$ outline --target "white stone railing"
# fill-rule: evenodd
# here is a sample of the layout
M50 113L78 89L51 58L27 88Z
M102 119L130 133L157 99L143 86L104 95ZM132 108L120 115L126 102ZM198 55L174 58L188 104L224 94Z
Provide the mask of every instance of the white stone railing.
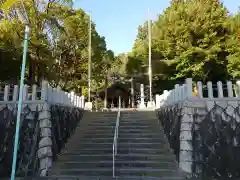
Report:
M43 101L47 102L51 104L57 104L61 105L77 107L84 108L85 102L85 98L84 96L80 96L76 94L73 92L68 92L62 91L60 87L59 86L56 88L52 88L47 81L43 81L41 87L39 87L36 85L31 86L31 87L27 85L24 85L23 92L23 103L33 103L39 101ZM17 85L12 86L8 85L5 85L3 89L0 90L0 103L13 103L18 101L19 93L19 86Z
M170 105L186 100L190 98L206 99L221 98L240 98L240 81L237 81L235 87L237 88L233 88L233 84L231 80L226 82L227 88L226 87L227 95L228 96L224 96L223 89L223 83L220 81L217 82L217 97L214 97L213 94L214 89L211 81L207 82L206 88L207 92L207 96L203 97L203 90L204 90L202 82L198 81L196 84L197 91L197 95L195 98L194 93L194 92L192 80L191 78L187 78L184 84L180 85L176 83L174 89L167 91L169 90L164 90L163 94L161 95L156 94L156 108L159 108L164 105Z

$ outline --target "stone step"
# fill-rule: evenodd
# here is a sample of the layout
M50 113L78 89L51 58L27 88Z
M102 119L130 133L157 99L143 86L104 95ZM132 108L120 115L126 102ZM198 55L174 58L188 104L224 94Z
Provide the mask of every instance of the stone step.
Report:
M114 132L108 132L101 134L99 134L99 132L94 135L94 132L93 131L89 132L87 130L86 134L84 131L83 133L78 135L79 136L76 136L69 140L69 142L73 143L74 141L78 143L79 143L84 139L90 139L88 140L99 138L97 137L104 139L102 138L107 138L107 139L109 138L113 140L114 134ZM98 135L100 136L97 136Z
M116 118L117 117L117 113L113 114L97 115L99 116L95 115L84 114L83 118L87 118L89 120L101 119L106 118L104 119Z
M112 116L117 115L117 112L85 112L84 115L90 117L97 117L108 116Z
M163 155L157 154L159 155L154 154L136 153L120 154L118 153L116 157L116 160L125 161L144 161L148 160L149 161L154 160L168 162L175 162L175 158L172 154L171 156L169 151L169 154L161 154ZM64 153L63 155L59 157L58 161L61 162L74 161L78 162L85 161L83 162L90 161L110 161L113 159L112 154L113 153L105 154L82 154L68 153Z
M103 127L99 126L97 127L95 126L90 126L86 127L82 127L82 130L86 131L84 132L89 131L94 131L92 130L99 131L106 131L104 130L108 131L112 131L115 130L115 126L101 126Z
M135 120L137 121L121 120L121 118L119 122L121 126L122 125L154 125L158 124L158 121L141 121ZM80 125L87 125L92 124L101 126L102 125L114 125L115 127L116 123L116 120L101 120L103 121L95 120L91 120L93 121L88 122L90 121L80 122Z
M96 143L86 142L83 143L83 142L80 143L79 141L79 144L77 146L73 144L74 147L77 148L81 149L82 148L98 148L102 149L103 148L107 148L112 147L113 142L112 144L112 142L103 143L105 142L100 143ZM70 144L69 146L71 146Z
M148 148L137 148L139 149L133 148L124 148L118 147L118 154L138 153L145 154L161 154L166 152L167 151L171 151L172 153L172 150L165 148L158 149ZM112 148L98 149L100 148L81 148L83 149L66 150L64 153L79 154L79 155L96 154L102 155L107 154L112 154Z
M94 134L92 133L87 132L83 134L82 137L83 138L88 138L93 139L97 137L102 138L107 138L112 137L113 138L114 133L110 132L112 133L103 133L105 134L96 133Z
M16 177L15 180L141 180L139 179L144 180L142 179L147 180L186 180L181 177L177 176L179 177L153 177L149 176L147 177L131 176L127 176L121 177L119 176L114 178L111 176L85 176L79 175L81 176L69 175L52 175L50 178L49 176L43 177L28 177L22 178ZM0 180L9 180L9 178L3 178Z
M85 132L94 132L92 131L101 132L105 132L103 131L111 132L115 130L115 127L111 126L113 127L107 127L103 128L99 127L98 128L92 127L91 126L87 128L84 127L80 129Z
M144 124L146 125L138 124L139 125L132 124L134 125L130 124L121 124L120 122L119 129L133 129L137 128L144 129L159 129L159 127L155 125L148 125ZM115 128L115 123L114 125L110 124L97 125L95 124L89 124L87 125L82 125L81 128L86 129L94 129L92 128L100 129Z
M127 133L121 134L123 133L119 134L118 138L120 139L122 138L126 139L130 137L133 139L136 138L156 138L165 139L164 135L161 135L161 133L133 133L135 134ZM113 140L114 132L106 133L102 134L96 133L98 134L94 134L91 132L92 133L87 132L83 134L82 133L81 139L87 138L92 139L97 138L95 137L102 138L112 138Z
M153 128L139 127L126 127L128 128L119 127L118 132L119 130L119 135L123 134L123 135L127 133L130 134L146 134L153 133L157 134L164 135L163 131L159 130L158 127ZM87 127L83 127L76 132L77 133L82 133L82 135L86 134L95 133L93 134L100 133L98 134L107 133L114 133L115 131L115 127L91 127L85 128Z
M158 123L146 122L128 122L120 121L119 124L120 127L125 127L126 125L126 127L130 126L128 127L142 126L146 126L150 128L153 127L159 126L159 124ZM106 126L114 126L115 128L116 122L116 121L111 122L111 121L102 122L96 121L98 122L88 122L80 123L79 126L83 127L94 126L98 127L99 125L99 127Z
M64 154L62 155L64 156L60 156L58 160L58 162L62 162L73 161L79 162L94 161L112 161L113 157L112 158L112 154L102 155L79 155L68 153Z
M115 163L115 168L127 168L125 167L132 168L168 168L172 169L177 168L177 163L173 162L155 161L140 161L136 162L132 161L122 161L116 160ZM82 168L87 168L91 169L100 168L106 167L104 168L112 168L113 166L113 162L112 160L110 161L94 161L78 162L72 161L62 162L57 165L58 168L62 168L64 169L71 168L69 169Z
M129 116L122 114L121 115L121 119L124 120L142 120L153 121L158 120L156 116L157 115L150 117L144 115L138 116L140 115L135 116L133 115Z
M116 121L117 117L117 114L109 116L96 116L88 117L90 116L85 116L85 117L84 121L86 118L87 121L85 122L91 122L98 121L102 120L100 121Z
M159 123L156 121L157 122L153 121L129 121L121 120L118 122L122 125L154 125Z
M123 175L125 176L120 177L122 176L117 176L116 179L121 180L186 180L186 179L180 176L175 176L171 177L167 176L168 177L161 177L163 176L159 177L149 176L145 177L147 176L141 176L143 177L139 176L133 176Z
M71 175L53 175L50 177L46 177L42 179L33 179L36 180L112 180L116 179L111 177L113 176L100 176L102 177L96 176L85 176L81 175L77 176L73 175L69 176ZM153 180L155 180L154 178Z
M86 122L79 125L86 126L115 126L116 125L116 121L114 120L115 121L110 121L102 122L98 121L94 122Z
M146 111L131 112L123 112L122 110L121 114L122 116L127 117L133 117L137 116L150 118L154 118L156 113L157 112L153 111L150 113Z
M90 118L86 118L80 122L84 124L85 123L115 123L116 121L116 117L118 116L113 116L115 117L100 117Z
M143 134L136 133L132 134L126 133L123 134L119 134L118 138L120 139L122 138L126 138L124 139L131 137L131 139L142 138L151 138L155 139L158 138L166 141L164 143L168 141L164 139L166 138L160 135L162 134L147 134L141 133Z
M139 118L133 119L134 118L128 119L123 119L121 118L119 122L122 123L135 123L133 124L137 123L144 124L145 123L158 124L158 120L157 120L153 119L155 120L141 119L137 119Z
M112 117L94 117L96 118L83 117L81 121L80 120L80 124L95 123L103 123L101 124L108 123L115 123L116 121L116 117L118 116L114 116Z
M166 177L164 178L169 177L180 176L181 174L177 172L176 171L176 170L167 169L155 168L120 168L116 169L116 176L149 176ZM53 170L52 175L72 175L76 176L80 175L91 176L112 176L112 166L111 168L107 168L103 167L104 168L95 168L91 169L87 168L78 168L62 169L59 171L54 171Z
M108 138L112 137L113 139L114 135L114 132L104 132L106 133L96 132L95 135L93 131L89 132L88 131L84 132L81 136L83 138L92 138L93 139L97 137L104 138Z
M112 122L108 122L104 123L88 123L80 124L80 127L87 127L85 128L92 127L106 127L104 126L110 127L114 127L115 129L116 123L117 122L111 123Z
M119 134L122 133L152 133L153 131L153 130L149 128L147 129L139 129L136 127L137 128L125 129L119 128Z
M160 177L158 178L165 177L163 178L168 179L170 177L177 177L183 175L179 172L176 172L176 169L169 169L166 167L164 168L122 168L116 169L116 175L121 176L145 176L147 178L146 176L151 176Z
M102 124L108 124L109 122L109 124L113 123L112 124L116 123L116 118L114 117L107 117L105 118L106 117L102 118L90 119L86 118L81 121L80 120L80 124L90 124L88 123L93 124L97 123Z
M141 121L142 119L149 120L156 120L157 119L156 115L150 116L146 116L145 114L139 115L135 115L133 114L129 115L122 113L120 114L122 119L130 119L128 120L133 119L138 119L138 117Z
M119 127L119 129L158 129L158 126L152 125L124 125L120 124Z
M120 154L117 154L116 160L117 158L117 160L128 161L143 161L147 160L149 161L153 160L168 162L176 162L175 158L169 151L168 153L158 154L153 154L137 153Z
M138 137L130 136L129 138L125 138L121 137L118 138L118 144L121 145L123 143L144 143L142 144L148 143L157 144L161 143L162 146L166 141L164 141L166 140L160 137L149 138L143 137Z
M156 149L160 148L164 146L164 144L158 143L147 143L143 142L145 143L137 142L126 142L122 143L118 143L118 147L127 148L152 148ZM112 147L113 142L105 142L107 143L103 142L99 143L85 142L80 142L82 143L78 142L80 143L77 146L73 145L76 147L81 148L85 147L86 148L96 148L96 147L101 149L102 148L107 148ZM69 145L70 147L70 144Z
M79 126L86 128L90 127L94 127L98 128L99 127L104 127L102 128L107 127L115 127L116 123L114 122L115 123L111 123L107 122L109 123L101 123L103 124L95 123L90 123L82 124Z
M104 131L109 132L114 132L115 131L115 127L102 127L104 128L98 127L90 127L92 126L89 127L85 128L87 127L82 127L81 130L81 132L85 133L88 132L94 132L92 131L100 132Z
M140 132L130 133L127 132L123 133L119 133L119 138L122 137L150 137L148 138L155 137L163 137L164 133L163 135L163 132L149 132L151 133L145 132Z
M89 138L84 137L86 138L79 138L79 142L77 143L81 144L92 143L90 144L99 143L113 143L113 133L112 135L104 137L104 138L97 137ZM74 140L73 141L74 143Z
M51 174L52 175L67 175L72 176L70 175L78 176L82 175L87 176L112 176L112 167L108 167L94 168L89 169L88 167L84 168L62 168L58 170L55 171L54 169Z
M138 143L136 142L143 143L165 143L165 139L160 137L149 138L141 137L132 137L130 136L129 138L125 138L121 137L118 138L118 142L119 144L127 142L125 143ZM114 136L109 136L111 137L103 138L98 137L92 138L80 138L79 142L77 143L89 143L87 142L96 143L113 143L114 138L112 137ZM71 141L72 140L68 141L71 142Z
M136 148L147 148L152 149L150 148L159 149L165 146L168 147L164 144L158 143L153 143L143 142L145 143L137 142L120 142L119 144L118 142L118 147L121 148L131 148L129 149ZM113 142L103 142L95 143L83 141L84 142L80 142L77 144L70 145L73 143L69 143L68 146L69 147L73 146L73 147L81 149L82 148L97 148L101 149L104 148L108 148L112 147Z
M115 130L114 128L110 129L90 129L86 130L82 129L81 130L80 132L75 132L80 134L81 132L83 136L83 132L85 134L106 134L104 133L109 134L109 133L113 134Z
M84 117L85 116L93 118L100 117L106 117L104 116L108 117L111 116L109 117L113 116L117 116L117 112L107 113L99 112L95 113L91 112L92 113L84 113Z

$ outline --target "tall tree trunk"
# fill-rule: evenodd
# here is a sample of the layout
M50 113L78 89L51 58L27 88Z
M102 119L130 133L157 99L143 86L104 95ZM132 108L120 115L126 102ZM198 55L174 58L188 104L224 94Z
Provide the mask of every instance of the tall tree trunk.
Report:
M32 85L36 83L35 78L35 71L36 67L35 69L35 64L34 60L29 56L31 55L28 55L29 66L28 77L28 82L31 86Z
M41 75L40 64L37 64L37 69L36 73L37 71L36 77L37 75L37 84L40 85L41 85L42 76Z
M107 93L108 81L108 77L106 74L105 79L105 91L104 104L104 108L107 108L107 101L108 97L107 99Z
M132 76L131 81L131 96L132 108L136 107L135 106L134 93L134 79Z

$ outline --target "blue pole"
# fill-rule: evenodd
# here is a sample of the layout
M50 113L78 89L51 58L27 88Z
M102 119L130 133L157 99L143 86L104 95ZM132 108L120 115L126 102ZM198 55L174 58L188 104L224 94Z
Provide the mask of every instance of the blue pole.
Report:
M18 107L17 116L16 125L16 129L14 143L14 148L12 164L11 180L15 180L16 167L17 159L17 155L19 140L20 121L21 116L22 104L23 87L24 85L24 76L25 72L26 60L28 47L28 43L30 31L30 29L28 25L26 25L25 30L25 35L24 44L23 53L22 66L21 71L20 88L19 96Z

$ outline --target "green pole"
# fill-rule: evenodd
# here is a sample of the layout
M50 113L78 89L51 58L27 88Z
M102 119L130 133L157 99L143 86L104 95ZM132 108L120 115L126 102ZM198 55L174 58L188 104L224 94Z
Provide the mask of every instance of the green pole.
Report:
M24 83L24 78L26 62L27 53L28 47L28 43L30 31L30 29L28 25L26 25L25 30L24 46L23 51L23 53L22 66L21 71L20 88L18 104L17 117L16 125L16 129L14 143L14 147L13 156L12 165L11 180L15 180L16 169L17 159L17 155L19 140L20 121L21 116L22 102L23 89Z

